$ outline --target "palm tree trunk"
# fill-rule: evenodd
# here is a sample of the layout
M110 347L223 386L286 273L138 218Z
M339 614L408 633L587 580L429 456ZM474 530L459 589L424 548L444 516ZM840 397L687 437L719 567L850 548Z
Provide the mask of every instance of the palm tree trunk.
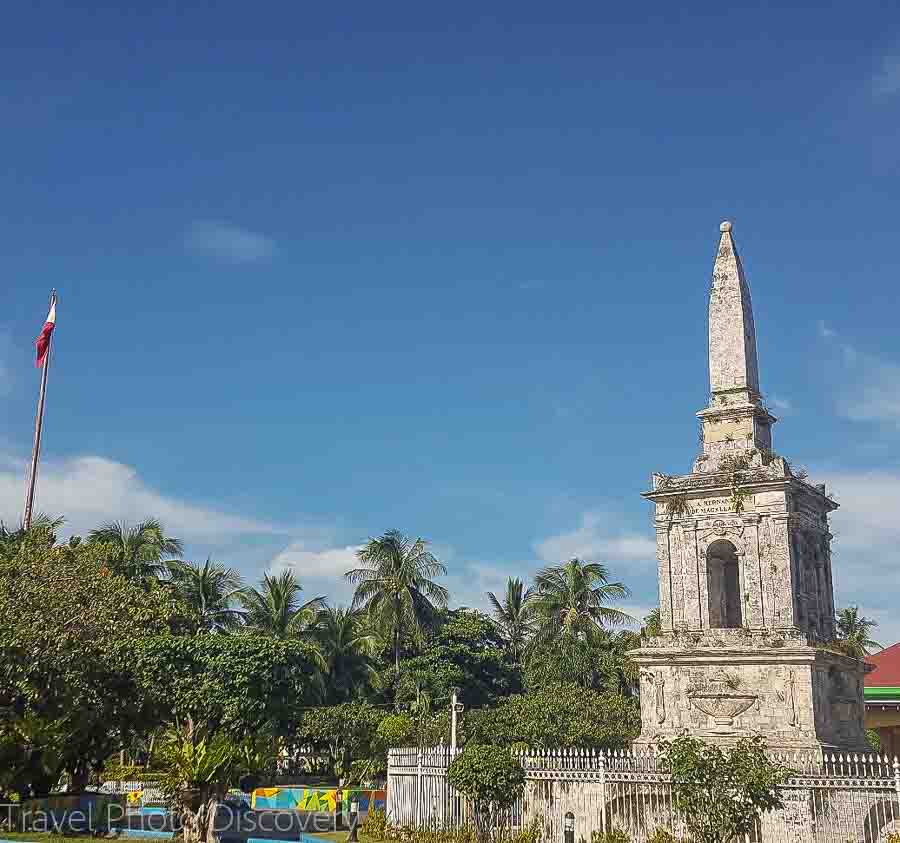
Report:
M399 678L400 668L400 612L401 608L399 599L394 599L394 609L395 613L394 620L394 644L395 666L395 675Z
M399 625L394 628L394 644L395 666L395 675L399 677L400 669L400 634Z

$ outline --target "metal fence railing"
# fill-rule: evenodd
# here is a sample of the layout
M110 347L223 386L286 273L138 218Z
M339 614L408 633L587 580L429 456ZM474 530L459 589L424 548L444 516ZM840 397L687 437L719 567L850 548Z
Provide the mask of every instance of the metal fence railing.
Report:
M679 837L684 835L683 823L673 809L670 780L654 748L608 752L575 749L543 750L515 753L527 774L524 793L509 814L509 824L516 828L538 822L547 840L562 840L567 814L574 816L575 838L590 841L593 831L624 830L635 843L646 841L659 826L670 829ZM783 808L764 815L747 843L883 843L891 831L900 831L900 760L878 755L790 753L773 756L795 773L783 784ZM467 802L449 784L447 771L454 754L444 747L429 749L399 748L389 752L387 803L388 820L396 825L415 827L457 827L468 822Z

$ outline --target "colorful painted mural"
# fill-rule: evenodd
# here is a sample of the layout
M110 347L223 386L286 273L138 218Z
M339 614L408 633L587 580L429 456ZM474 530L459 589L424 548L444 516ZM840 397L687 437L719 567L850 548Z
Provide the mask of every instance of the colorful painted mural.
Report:
M309 788L295 786L283 786L281 787L259 788L252 795L251 805L255 809L282 810L291 810L330 813L349 813L350 803L354 797L358 800L360 814L365 816L371 808L385 809L385 790Z

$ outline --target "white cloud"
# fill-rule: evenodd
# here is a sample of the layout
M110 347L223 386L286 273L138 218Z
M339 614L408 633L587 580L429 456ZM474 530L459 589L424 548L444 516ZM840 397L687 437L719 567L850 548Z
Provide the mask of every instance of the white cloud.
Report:
M773 409L783 414L789 414L793 409L793 404L789 400L780 398L776 395L772 395L769 399L769 403Z
M355 556L361 545L328 548L317 550L309 549L307 541L298 541L291 544L273 558L270 567L274 571L292 569L301 577L335 577L342 578L347 571L359 565Z
M887 471L822 473L829 490L835 494L840 507L830 518L831 529L835 536L833 543L833 577L837 607L858 603L863 614L876 618L881 624L878 635L872 635L884 645L900 639L900 619L895 606L897 592L900 587L900 474Z
M820 333L823 338L833 341L840 352L840 363L843 368L841 383L838 387L837 407L840 414L846 418L856 421L870 421L900 425L900 364L879 357L870 353L861 351L851 344L837 341L837 333L820 322Z
M857 421L872 421L895 424L900 424L900 365L860 352L849 346L843 346L844 360L848 370L847 382L841 393L838 406L841 413L847 418Z
M584 513L581 517L581 524L576 529L549 537L537 543L535 549L540 559L547 563L557 564L561 561L575 557L595 561L654 561L656 552L654 541L647 536L632 533L616 528L613 523L614 519L609 513L597 510Z
M900 93L900 54L892 54L882 57L878 70L874 74L871 81L873 93L878 97L887 97Z
M43 459L37 479L36 511L66 518L66 533L84 533L101 523L112 520L138 521L152 516L160 519L169 534L193 541L214 541L246 534L281 534L288 531L270 523L198 505L176 497L166 495L147 486L134 468L100 456L83 456L61 460ZM27 461L0 453L0 517L7 523L17 524L21 520Z
M272 258L276 251L276 244L272 239L264 235L216 221L198 221L191 224L185 233L184 239L185 247L190 251L235 263L255 262Z

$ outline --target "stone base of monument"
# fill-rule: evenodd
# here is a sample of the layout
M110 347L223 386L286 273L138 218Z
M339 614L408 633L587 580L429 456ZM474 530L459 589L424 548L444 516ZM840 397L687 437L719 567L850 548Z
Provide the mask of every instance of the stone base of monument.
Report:
M717 636L718 646L708 646L708 635L695 634L696 643L687 646L684 633L657 636L632 655L640 667L642 732L636 744L651 745L686 734L722 744L732 744L741 738L761 736L770 748L790 752L872 752L865 739L862 681L866 666L855 659L819 647L804 645L785 636L783 646L765 648L755 641L741 647L741 638L753 635L739 630L716 630L735 634L731 643Z

